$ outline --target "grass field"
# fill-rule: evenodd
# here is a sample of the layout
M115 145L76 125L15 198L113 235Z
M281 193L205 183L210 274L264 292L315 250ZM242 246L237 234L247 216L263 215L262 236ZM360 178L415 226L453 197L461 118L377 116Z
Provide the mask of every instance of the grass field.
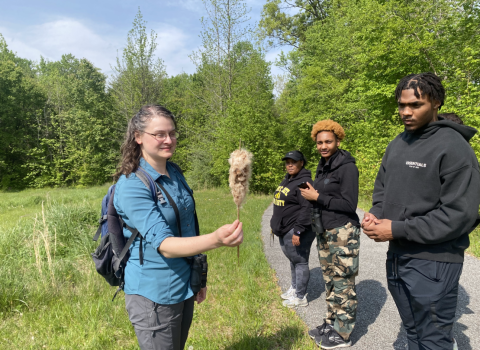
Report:
M471 233L470 234L470 247L465 251L469 254L478 258L480 258L480 227L476 229ZM360 196L359 198L358 207L365 211L366 211L370 210L372 203L371 196Z
M97 245L91 239L96 228L101 200L108 187L98 187L86 189L32 190L15 193L0 193L0 324L1 349L138 349L134 333L125 310L123 294L112 303L111 299L115 291L95 271L90 255ZM240 266L237 267L236 249L222 248L208 253L209 264L208 299L196 308L187 348L195 349L316 349L306 333L306 327L293 311L282 308L274 273L269 267L262 250L260 231L261 216L271 201L271 197L251 195L241 213L246 238L240 249ZM201 232L207 233L236 218L236 210L230 195L226 190L197 191L195 195L198 208Z

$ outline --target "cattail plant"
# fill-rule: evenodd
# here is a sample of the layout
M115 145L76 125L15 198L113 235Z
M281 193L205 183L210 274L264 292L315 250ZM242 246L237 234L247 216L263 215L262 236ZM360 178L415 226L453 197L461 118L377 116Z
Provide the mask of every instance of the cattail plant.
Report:
M231 153L229 160L230 167L229 174L229 184L234 201L237 206L237 219L240 220L240 209L246 198L248 192L249 182L251 175L252 169L251 167L253 155L246 150L241 148L241 140L239 149ZM237 259L239 265L239 246L237 246Z

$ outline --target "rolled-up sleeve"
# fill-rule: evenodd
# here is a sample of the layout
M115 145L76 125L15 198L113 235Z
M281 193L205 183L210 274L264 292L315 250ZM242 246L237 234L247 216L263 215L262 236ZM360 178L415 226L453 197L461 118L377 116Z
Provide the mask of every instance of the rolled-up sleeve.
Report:
M166 238L174 236L162 213L153 199L150 190L133 174L125 181L118 184L115 193L114 200L114 204L117 211L122 217L127 225L137 229L142 235L147 243L150 243L156 250Z

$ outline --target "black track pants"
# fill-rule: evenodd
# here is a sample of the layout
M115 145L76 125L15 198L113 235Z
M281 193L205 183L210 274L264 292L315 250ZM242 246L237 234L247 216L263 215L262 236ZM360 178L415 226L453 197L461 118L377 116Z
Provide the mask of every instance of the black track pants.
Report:
M307 230L300 235L300 246L293 246L292 242L293 230L292 228L287 234L282 237L279 237L280 245L283 252L290 262L292 280L291 284L296 290L296 296L301 299L305 296L310 276L310 273L308 264L311 246L316 236L315 232Z
M432 261L401 256L388 252L386 265L388 285L389 290L395 302L407 333L409 350L453 350L453 325L456 311L459 281L462 270L463 264Z

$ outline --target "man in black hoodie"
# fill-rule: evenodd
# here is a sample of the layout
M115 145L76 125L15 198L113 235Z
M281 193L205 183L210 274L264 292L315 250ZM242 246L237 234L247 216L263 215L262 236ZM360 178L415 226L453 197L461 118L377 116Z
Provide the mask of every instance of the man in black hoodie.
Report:
M395 301L407 333L409 350L430 349L456 349L456 343L453 337L453 326L457 301L459 279L461 274L465 250L469 245L469 234L475 226L480 202L480 175L478 161L468 142L477 131L473 128L437 118L437 114L444 101L445 91L439 78L430 72L406 76L401 80L395 91L400 116L405 126L405 131L396 137L387 148L375 182L373 197L373 206L362 222L365 233L377 242L389 241L386 266L389 290Z

